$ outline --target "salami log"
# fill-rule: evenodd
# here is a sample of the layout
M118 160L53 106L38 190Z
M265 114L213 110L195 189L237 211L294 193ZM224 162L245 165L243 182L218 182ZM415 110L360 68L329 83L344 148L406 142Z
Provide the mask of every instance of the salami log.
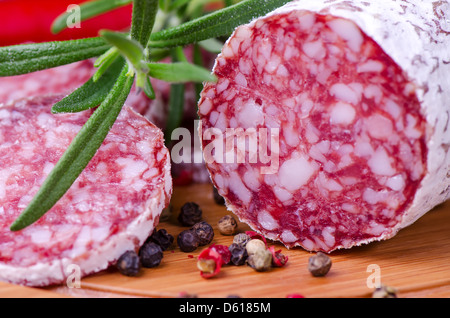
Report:
M114 262L127 250L136 250L148 237L158 223L160 214L169 201L172 192L169 153L165 146L162 131L125 105L110 132L92 160L73 185L51 210L35 223L20 231L14 232L8 230L11 224L29 203L46 177L92 112L91 110L73 114L51 114L51 107L61 96L47 96L19 100L0 108L0 280L24 285L37 286L64 283L68 276L77 274L81 277L104 269Z
M448 1L391 0L387 1L293 1L269 14L237 28L223 48L212 71L218 78L218 83L205 85L199 104L199 112L202 122L200 133L204 155L212 181L226 201L227 207L255 230L271 239L280 241L288 247L301 246L307 250L327 252L390 238L450 196L450 34L450 5ZM266 145L266 156L260 156L260 145ZM259 141L257 151L250 146Z

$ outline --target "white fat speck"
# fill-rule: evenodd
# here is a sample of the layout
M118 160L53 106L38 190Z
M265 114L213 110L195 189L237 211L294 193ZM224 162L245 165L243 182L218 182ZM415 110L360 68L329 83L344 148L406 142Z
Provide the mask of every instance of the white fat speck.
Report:
M319 41L309 42L303 44L302 48L306 55L311 58L319 60L324 58L326 56L326 52L324 47L322 41L318 40Z
M315 247L315 243L312 241L308 239L306 239L302 241L302 246L307 250L313 250Z
M383 94L380 88L376 85L371 84L366 86L363 93L365 98L369 99L372 98L374 99L376 103L380 103L382 96L383 98Z
M305 135L309 143L313 144L319 141L319 137L320 133L316 127L315 127L310 123L309 122L306 128Z
M356 111L355 110L350 104L341 102L337 102L333 107L330 113L330 121L333 123L346 125L351 124L354 120L356 115Z
M278 55L274 55L269 60L265 66L266 73L267 72L271 74L275 72L280 64L281 64L281 60L279 56Z
M260 225L267 230L273 230L279 227L278 222L273 218L269 212L265 211L260 211L258 214L257 218Z
M370 204L376 204L381 201L385 201L387 198L388 193L387 192L386 190L378 191L376 191L370 188L366 188L364 191L363 196L363 200L364 200Z
M382 139L388 139L392 137L393 131L393 125L390 119L387 118L379 114L374 114L366 119L365 124L366 122L366 127L368 132L373 138Z
M246 186L250 189L254 191L256 191L258 190L260 186L258 169L250 169L245 172L243 176L243 180Z
M212 108L212 103L210 99L206 98L200 105L199 110L200 114L205 115L207 115L209 113Z
M303 15L299 18L300 29L303 30L309 30L314 24L316 20L316 18L314 14L308 13Z
M244 184L242 183L240 175L236 172L234 171L230 173L229 183L229 187L232 192L245 204L248 205L252 197L252 194Z
M274 186L273 189L275 196L282 202L286 202L292 199L292 194L288 191L278 186Z
M308 161L305 157L301 156L301 157L289 159L282 164L279 171L279 181L281 186L290 191L294 191L299 189L309 181L309 180L316 171L317 165L313 163Z
M238 114L238 120L242 128L247 129L245 128L255 127L264 123L264 115L261 106L257 105L254 101L248 101L248 102L244 104Z
M333 19L327 23L330 28L343 39L346 41L350 49L355 52L359 52L364 39L360 31L356 25L351 21L346 20L342 19Z
M339 100L345 102L350 103L354 105L356 105L359 103L361 96L355 91L347 85L342 83L339 83L332 85L330 89L330 94Z
M406 119L406 126L404 131L406 136L410 138L417 139L421 137L422 135L422 133L418 130L415 127L417 123L417 118L409 114L407 114Z
M403 176L401 175L397 175L388 179L386 183L386 186L390 187L392 190L397 191L403 190L405 186L405 182Z
M94 241L101 242L109 236L109 226L104 226L102 227L97 227L93 229L92 230L91 235L92 233L92 238Z
M52 232L44 228L40 227L35 227L30 233L31 239L34 243L39 244L45 243L49 242L52 235Z
M359 211L358 207L354 204L348 203L343 203L341 206L342 210L343 210L347 212L354 213L358 213Z
M282 241L287 243L294 242L298 239L292 232L293 231L287 230L285 230L281 233L280 237Z
M374 60L369 60L364 63L357 66L357 72L361 73L368 72L382 72L384 68L384 66L381 62Z
M138 177L147 169L148 169L148 164L145 162L141 160L134 160L131 158L118 158L115 162L121 166L122 166L122 174L125 178L126 179L130 180L134 179Z
M235 77L235 81L237 85L244 87L247 87L248 84L246 79L244 75L242 73L238 73Z
M325 244L329 247L333 247L335 243L334 232L335 232L335 228L328 226L329 227L325 227L322 231L322 235L324 239Z
M380 175L382 175L391 176L395 174L396 170L392 167L391 163L391 159L386 152L384 148L380 146L377 149L370 159L367 161L368 165L373 173Z
M358 139L355 144L354 150L355 155L360 156L358 157L372 156L372 155L374 152L374 150L369 142L364 141L360 139Z

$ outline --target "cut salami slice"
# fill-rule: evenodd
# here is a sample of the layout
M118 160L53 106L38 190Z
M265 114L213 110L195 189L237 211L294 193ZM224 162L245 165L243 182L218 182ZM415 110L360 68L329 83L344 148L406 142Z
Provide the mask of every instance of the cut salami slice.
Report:
M24 285L39 286L63 283L68 276L75 273L84 276L104 269L114 262L127 250L136 250L148 237L158 223L163 208L167 206L172 192L169 153L165 146L162 131L129 107L125 106L104 142L92 160L73 185L51 210L35 223L20 231L12 232L8 228L31 200L46 177L92 112L88 111L74 114L51 114L51 105L61 97L47 96L20 100L0 108L0 280Z
M212 181L226 201L228 208L255 230L269 238L280 241L288 247L301 246L307 250L328 252L389 238L450 197L450 120L450 47L449 2L395 1L319 1L293 1L269 14L235 30L218 57L213 71L218 77L218 83L205 85L199 104L199 112L202 122L200 133L204 155ZM270 163L259 151L266 142Z

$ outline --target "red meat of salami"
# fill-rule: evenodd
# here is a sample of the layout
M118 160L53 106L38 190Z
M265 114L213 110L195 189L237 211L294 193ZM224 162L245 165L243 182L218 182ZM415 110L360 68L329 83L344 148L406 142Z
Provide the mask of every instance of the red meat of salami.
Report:
M125 105L110 132L92 160L73 185L51 210L35 223L20 231L13 232L8 229L12 223L28 204L63 153L93 111L89 111L73 114L51 114L51 107L61 96L51 96L19 100L0 108L0 280L24 285L39 286L63 283L73 270L73 266L78 266L81 277L104 269L114 262L127 250L137 250L152 232L158 223L160 214L169 201L172 192L169 153L165 146L162 131Z
M269 14L237 28L217 58L213 71L219 82L206 84L199 102L199 114L202 121L200 135L205 159L212 181L226 201L227 207L255 230L271 239L280 241L288 247L300 246L311 251L330 251L390 238L450 196L450 136L449 130L450 102L450 28L449 21L450 5L448 1L425 2L409 0L403 1L293 1ZM261 146L267 147L265 157L261 155Z

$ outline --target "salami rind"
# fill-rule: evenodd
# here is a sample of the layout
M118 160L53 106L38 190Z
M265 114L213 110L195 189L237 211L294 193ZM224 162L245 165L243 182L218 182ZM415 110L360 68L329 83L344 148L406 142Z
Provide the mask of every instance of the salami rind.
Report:
M280 241L288 247L301 246L308 250L329 252L391 237L450 196L450 136L448 132L450 111L450 49L449 2L393 1L320 1L293 1L269 14L236 29L217 58L213 71L218 78L217 84L206 84L199 102L199 113L202 123L199 132L207 165L212 181L226 201L228 208L255 230L269 238ZM227 138L236 128L280 130L269 149L279 163L274 173L263 173L266 162L250 160L258 153L245 147L251 143L234 145ZM231 153L245 155L246 161L227 161Z
M13 283L34 286L44 286L64 283L68 276L77 273L80 278L107 268L112 264L127 250L137 250L148 237L158 223L161 212L168 204L172 191L169 152L165 146L162 131L128 106L124 106L110 132L92 160L73 185L51 210L35 223L20 231L14 232L8 230L11 224L29 203L46 177L92 112L91 110L73 114L51 114L51 106L62 97L52 95L19 100L4 106L0 107L0 237L0 280Z

